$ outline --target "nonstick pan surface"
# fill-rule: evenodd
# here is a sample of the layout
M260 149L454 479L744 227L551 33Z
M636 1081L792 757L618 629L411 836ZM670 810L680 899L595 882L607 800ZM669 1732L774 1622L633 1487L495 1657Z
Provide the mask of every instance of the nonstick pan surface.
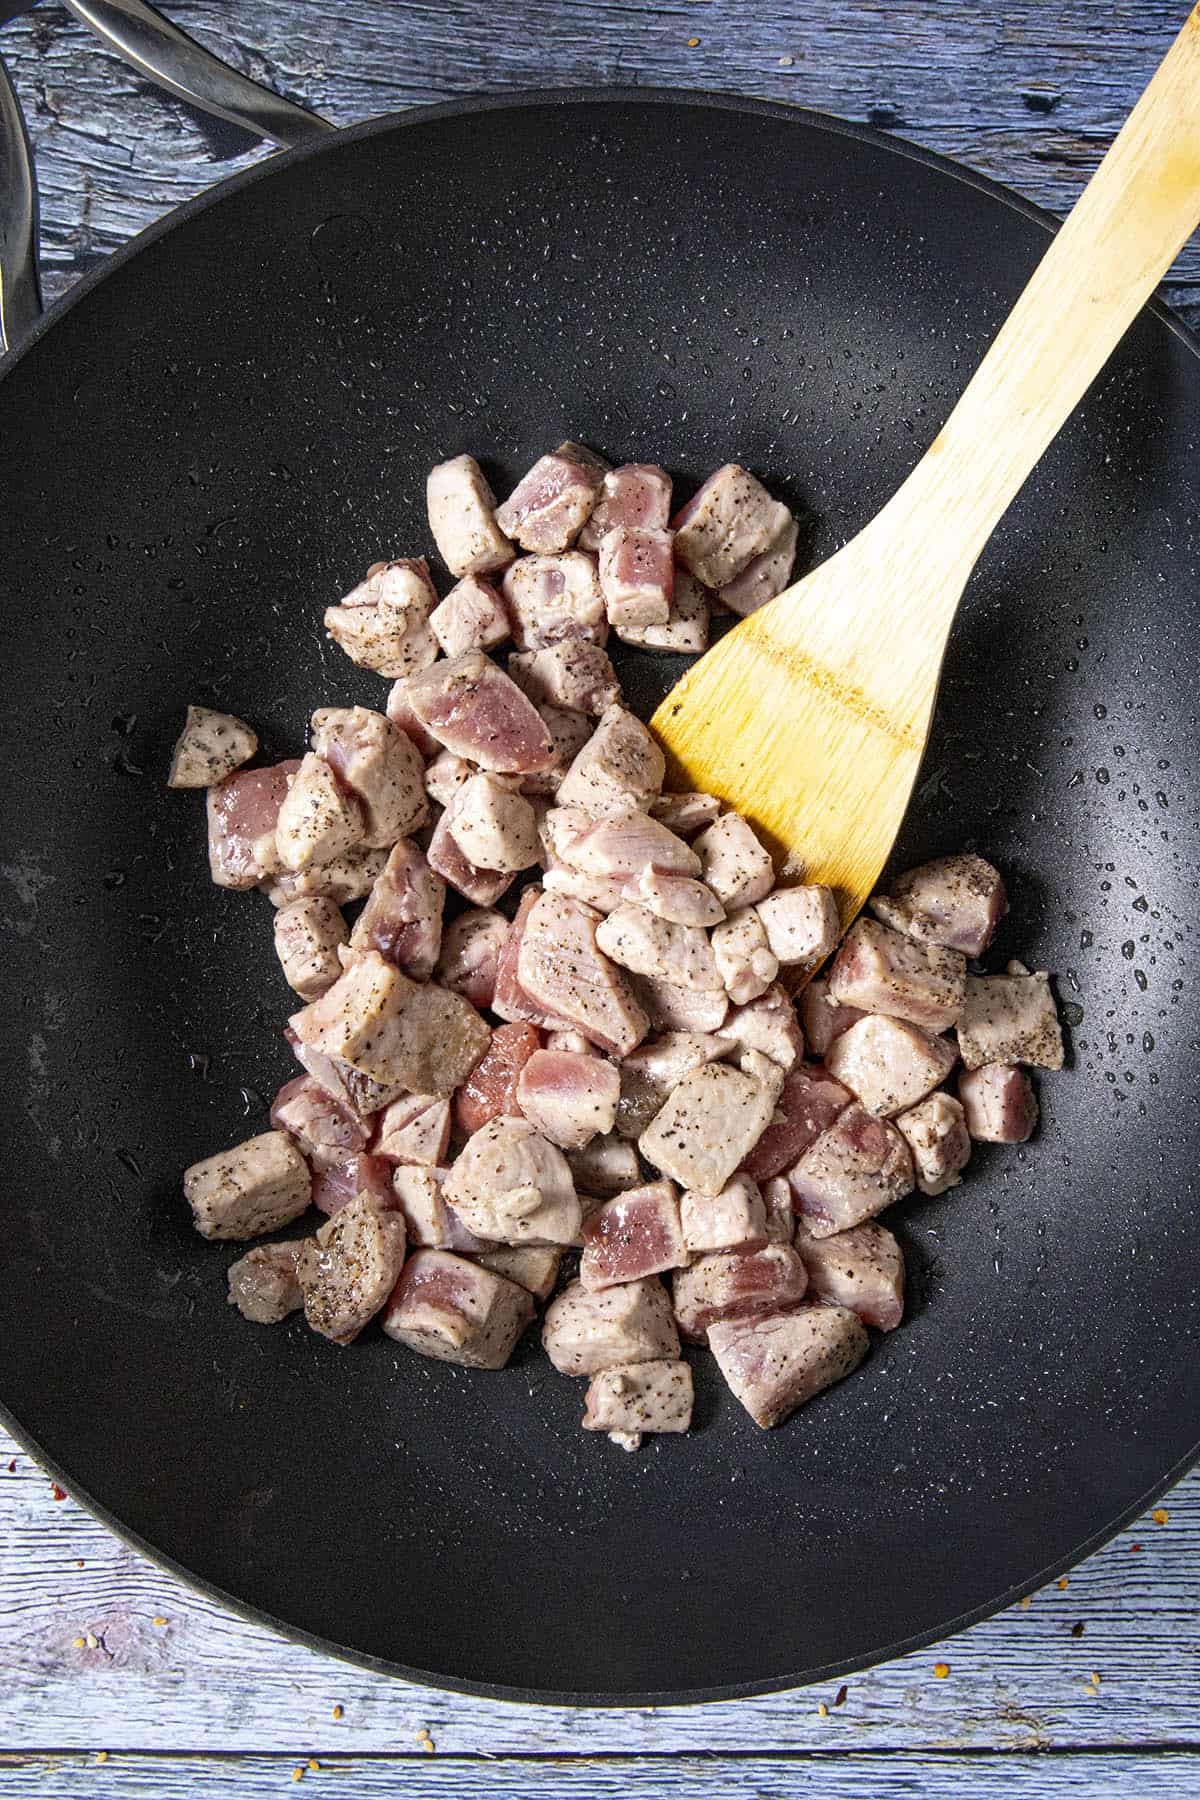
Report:
M930 440L1047 242L1045 218L985 182L865 131L778 107L676 94L557 94L443 106L357 128L235 180L139 242L60 306L0 378L0 561L6 628L0 687L0 1090L3 1094L0 1398L14 1427L71 1489L142 1547L247 1612L376 1667L494 1695L603 1703L714 1698L810 1680L912 1647L1006 1602L1103 1539L1196 1457L1200 1416L1195 1265L1197 1120L1197 438L1200 366L1190 337L1160 309L1146 313L1013 510L977 572L951 646L935 737L896 861L975 844L1003 866L1015 903L998 949L1056 972L1070 1027L1071 1068L1041 1082L1044 1125L1029 1147L978 1151L961 1189L898 1209L910 1273L908 1318L858 1373L772 1433L760 1433L699 1359L698 1432L626 1455L579 1429L582 1386L556 1376L531 1340L503 1373L483 1376L412 1357L377 1334L337 1351L293 1321L272 1331L246 1325L224 1303L224 1269L236 1253L194 1235L178 1187L184 1164L266 1126L266 1102L293 1068L279 1029L292 1004L273 957L267 901L215 890L207 880L202 804L163 786L169 747L188 700L246 714L271 758L296 752L315 704L382 701L386 686L322 642L321 611L380 556L427 550L423 476L439 457L474 450L503 485L563 435L671 468L680 492L727 458L752 466L804 516L803 558L823 557L868 520ZM627 653L621 674L646 712L678 667Z

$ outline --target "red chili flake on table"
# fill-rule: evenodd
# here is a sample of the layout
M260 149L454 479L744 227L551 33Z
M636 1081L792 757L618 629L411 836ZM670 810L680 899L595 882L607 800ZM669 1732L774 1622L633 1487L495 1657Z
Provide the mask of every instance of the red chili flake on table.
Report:
M846 1702L848 1695L848 1687L844 1683L838 1690L835 1696L833 1704L836 1707L840 1707Z
M51 1484L51 1499L57 1502L67 1499L67 1492L56 1483Z
M1083 1621L1076 1621L1071 1628L1071 1635L1076 1638L1084 1636L1085 1626Z
M15 1473L17 1468L16 1459L14 1458L8 1463L8 1472Z
M1142 1548L1141 1542L1133 1542L1130 1547L1132 1552L1140 1552Z

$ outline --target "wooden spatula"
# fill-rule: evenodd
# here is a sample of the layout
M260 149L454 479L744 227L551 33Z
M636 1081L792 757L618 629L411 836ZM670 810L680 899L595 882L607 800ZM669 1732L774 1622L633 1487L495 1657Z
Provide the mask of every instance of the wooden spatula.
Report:
M1200 220L1200 10L1197 6L1016 304L944 427L898 492L866 528L828 561L741 623L699 660L660 705L652 722L674 766L672 786L713 792L759 827L777 856L803 868L803 879L835 888L844 929L869 897L891 848L909 800L929 730L947 638L968 576L997 522Z

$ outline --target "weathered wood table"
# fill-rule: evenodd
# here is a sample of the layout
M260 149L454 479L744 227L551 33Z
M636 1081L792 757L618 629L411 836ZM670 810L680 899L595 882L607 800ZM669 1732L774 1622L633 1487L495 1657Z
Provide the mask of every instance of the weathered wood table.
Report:
M297 1782L344 1800L386 1794L623 1796L828 1793L838 1800L892 1800L899 1795L1188 1797L1200 1792L1200 1474L1058 1585L943 1645L830 1687L693 1710L573 1713L475 1701L376 1678L288 1643L198 1598L119 1543L0 1435L0 1794L54 1800L67 1796L245 1796L290 1793ZM175 0L174 15L233 63L340 122L456 94L498 88L611 83L705 86L795 102L866 120L961 159L1060 211L1069 205L1183 17L1186 0L977 0L848 0L374 0ZM162 212L264 153L234 129L202 119L149 87L51 4L0 35L28 114L41 174L46 285L50 298ZM1200 325L1200 246L1177 267L1166 297Z

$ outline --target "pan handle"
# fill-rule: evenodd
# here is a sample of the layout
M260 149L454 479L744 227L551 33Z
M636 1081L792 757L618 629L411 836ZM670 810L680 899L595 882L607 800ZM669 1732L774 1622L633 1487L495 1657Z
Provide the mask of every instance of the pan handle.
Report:
M71 11L108 45L151 81L181 98L283 148L291 148L333 131L335 127L318 115L272 92L222 62L142 0L65 0ZM0 58L0 354L14 346L34 324L42 309L37 259L38 217L36 180L24 118L11 81Z

